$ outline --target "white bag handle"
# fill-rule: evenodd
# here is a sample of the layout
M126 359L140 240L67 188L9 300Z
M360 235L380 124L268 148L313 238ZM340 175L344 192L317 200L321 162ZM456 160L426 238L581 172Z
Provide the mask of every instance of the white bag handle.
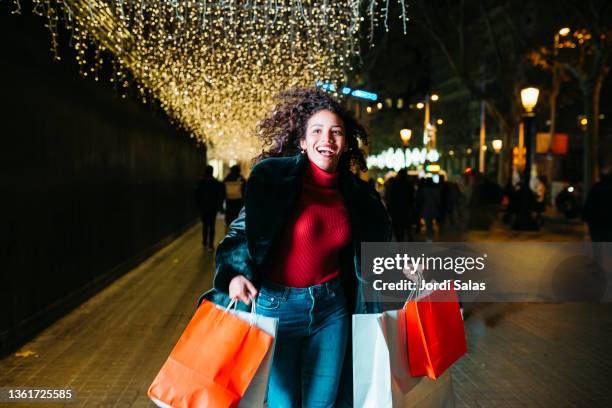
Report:
M416 290L410 292L405 302L404 307L411 301L419 299L419 298L421 294L421 289L420 289L422 282L424 278L420 270L415 271L416 277Z
M255 299L250 295L251 303L251 309L249 317L249 322L250 326L255 325L257 320L256 305ZM238 302L237 298L232 298L219 319L217 325L223 317L228 311L233 310L237 310L237 302Z

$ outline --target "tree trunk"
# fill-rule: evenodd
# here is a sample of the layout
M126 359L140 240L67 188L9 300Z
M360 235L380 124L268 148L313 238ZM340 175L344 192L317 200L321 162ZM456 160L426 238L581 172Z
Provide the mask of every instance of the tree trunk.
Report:
M599 123L600 109L600 98L603 82L607 72L607 69L602 69L595 81L591 102L592 104L592 113L593 117L592 122L592 141L593 163L592 175L593 180L597 180L599 176L600 170L603 160L603 156L599 144L600 140L599 136L600 121Z
M593 110L594 82L589 80L584 80L581 87L582 88L583 98L584 112L587 122L583 138L583 181L582 192L583 202L586 198L587 194L591 187L593 180L593 169L594 165L593 154L593 131L594 125Z
M504 186L512 176L512 171L513 167L512 160L512 148L513 148L512 144L515 128L511 129L507 129L506 132L503 132L503 149L500 154L499 158L501 162L499 169L500 173L498 179L500 185Z

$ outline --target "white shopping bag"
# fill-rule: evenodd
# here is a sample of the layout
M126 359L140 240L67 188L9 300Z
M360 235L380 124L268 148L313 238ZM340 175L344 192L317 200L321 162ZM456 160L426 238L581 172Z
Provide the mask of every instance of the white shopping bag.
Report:
M425 377L412 377L409 372L404 309L376 314L353 315L353 366L354 406L368 408L450 408L454 407L454 401L450 369L436 381Z
M269 375L274 353L278 323L278 319L241 311L235 310L230 312L247 321L253 321L256 326L264 331L274 337L274 341L263 360L239 404L238 407L249 408L255 407L259 408L264 406L267 390ZM255 305L254 299L251 305Z

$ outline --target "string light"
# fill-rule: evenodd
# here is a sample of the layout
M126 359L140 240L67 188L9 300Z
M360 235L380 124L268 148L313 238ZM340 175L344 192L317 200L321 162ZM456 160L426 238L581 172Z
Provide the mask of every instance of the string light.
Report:
M156 100L172 120L200 143L206 143L211 157L224 160L249 159L258 153L258 143L254 136L256 123L273 104L273 95L291 86L314 86L316 79L339 84L346 84L351 57L359 54L359 30L363 19L360 0L329 1L325 0L164 0L32 0L33 12L44 17L51 34L51 48L55 59L60 59L58 35L61 22L71 33L71 41L81 76L97 79L106 59L112 64L113 73L110 79L124 99L131 90L136 90L138 99L144 102ZM381 13L377 0L371 0L365 11L370 20L370 41L379 20L387 21L388 0ZM19 0L14 0L16 13L20 10ZM404 19L404 0L399 0Z

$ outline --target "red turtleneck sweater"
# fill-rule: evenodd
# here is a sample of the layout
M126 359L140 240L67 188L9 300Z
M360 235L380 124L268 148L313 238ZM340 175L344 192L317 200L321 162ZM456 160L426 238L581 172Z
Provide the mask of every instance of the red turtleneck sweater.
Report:
M302 191L295 209L291 215L279 238L278 244L271 256L265 271L271 281L289 287L306 287L322 283L340 275L340 253L351 241L351 232L349 218L342 195L338 189L338 172L328 173L309 161L304 172Z

